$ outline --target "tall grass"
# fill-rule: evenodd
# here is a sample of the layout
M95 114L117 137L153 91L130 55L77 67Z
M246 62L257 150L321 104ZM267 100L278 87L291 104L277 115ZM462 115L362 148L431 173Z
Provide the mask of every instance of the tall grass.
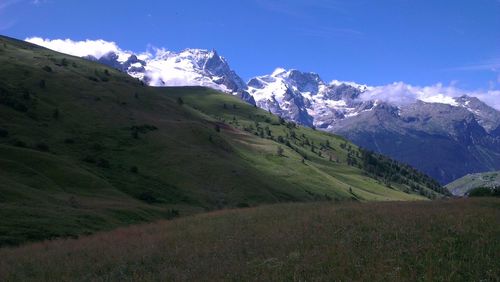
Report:
M342 203L285 204L237 210L221 211L163 222L126 228L72 240L56 240L0 250L0 281L109 281L155 280L162 281L237 281L248 280L271 281L406 281L498 281L500 277L500 199L469 199L463 200L424 202Z

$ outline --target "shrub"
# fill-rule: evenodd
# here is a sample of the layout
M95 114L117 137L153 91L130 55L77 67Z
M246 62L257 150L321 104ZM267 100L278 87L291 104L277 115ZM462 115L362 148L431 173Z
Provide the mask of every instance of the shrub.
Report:
M215 130L216 132L220 132L220 127L217 123L215 126Z
M46 152L49 151L49 148L47 144L43 142L38 142L35 146L35 147L37 150Z
M58 119L59 119L60 114L58 109L57 108L53 110L53 115L52 113L53 118L57 120Z
M9 133L6 129L0 128L0 137L4 137L2 138L8 137Z
M23 141L19 139L13 139L11 142L12 145L18 147L22 147L22 148L26 147L26 143Z
M65 67L69 65L67 64L69 64L67 59L65 58L64 57L61 61L61 65Z
M159 129L156 126L147 124L143 124L145 125L136 126L136 125L131 127L130 129L133 131L134 131L145 134L146 133L150 131L154 131Z
M89 163L96 163L96 161L94 157L90 156L84 156L86 157L82 158L82 161Z
M39 85L40 88L45 89L46 88L46 84L45 80L40 80Z
M42 69L47 72L52 72L52 68L49 66L44 66Z
M97 143L94 143L91 148L96 151L100 151L104 149L104 148L101 144Z
M31 98L31 96L28 90L24 90L23 93L22 97L23 97L24 100L30 100Z
M110 168L110 164L108 160L101 158L97 161L97 166L103 168Z
M14 110L21 112L26 112L28 111L28 107L22 103L18 102L14 102L13 106Z
M172 219L180 216L180 212L178 210L174 209L171 209L167 211L166 218L168 219Z
M139 139L139 135L138 131L132 131L132 133L131 134L134 139Z
M177 102L179 105L183 105L184 103L183 99L180 97L178 97Z
M157 198L153 195L153 193L149 191L146 191L141 193L136 197L140 200L145 202L149 204L151 204L159 202Z
M133 166L130 168L130 172L136 174L138 173L138 167L137 166Z
M279 156L283 156L284 152L283 148L280 146L278 146L277 149L277 155Z

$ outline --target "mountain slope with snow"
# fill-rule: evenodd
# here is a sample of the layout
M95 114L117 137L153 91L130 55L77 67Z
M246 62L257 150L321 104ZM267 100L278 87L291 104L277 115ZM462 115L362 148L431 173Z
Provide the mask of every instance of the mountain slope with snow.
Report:
M424 90L398 83L389 86L398 93L408 92L404 99L392 100L393 96L387 94L391 89L334 81L326 84L317 74L290 70L278 69L270 75L261 76L251 79L248 84L249 93L253 95L258 106L293 121L341 135L366 148L387 155L416 167L437 179L444 184L472 172L479 172L500 169L500 112L482 102L477 98L464 95L457 97L446 96L439 93L428 93Z
M138 55L130 54L126 60L120 60L120 56L113 53L109 53L100 58L95 60L110 66L120 69L134 77L142 80L151 86L163 87L166 86L202 86L211 88L235 95L254 105L254 101L247 91L247 85L229 66L226 60L222 57L214 50L211 51L199 49L187 49L179 53L162 50L158 50L154 56L150 54L146 54Z
M426 87L416 87L400 82L375 87L349 82L334 81L326 82L316 73L278 68L273 73L253 78L246 83L230 67L227 61L215 51L192 49L176 52L156 49L154 55L149 52L138 54L122 50L113 42L99 41L44 40L39 38L33 38L28 41L62 52L84 57L114 67L153 86L205 86L233 94L250 103L292 121L300 124L343 135L363 147L385 154L416 167L445 184L468 173L500 169L500 112L476 97L483 99L491 105L499 107L500 91L476 92L469 93L451 86L447 87L440 84Z

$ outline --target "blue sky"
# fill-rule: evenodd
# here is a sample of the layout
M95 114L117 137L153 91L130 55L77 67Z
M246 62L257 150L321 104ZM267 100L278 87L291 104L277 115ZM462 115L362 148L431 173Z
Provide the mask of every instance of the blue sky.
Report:
M0 33L21 39L36 36L53 39L70 38L74 40L99 39L114 41L123 49L138 52L145 51L150 45L176 51L186 48L216 49L244 79L270 73L277 67L293 68L319 73L324 80L338 79L378 85L399 81L422 86L441 82L446 85L453 84L465 89L500 89L500 0L350 0L346 1L308 0L263 0L161 1L31 0L0 0Z

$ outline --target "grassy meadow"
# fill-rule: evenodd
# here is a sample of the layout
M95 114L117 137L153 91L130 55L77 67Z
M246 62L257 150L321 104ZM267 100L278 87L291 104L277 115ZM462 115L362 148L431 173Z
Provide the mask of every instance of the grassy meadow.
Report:
M173 220L124 228L76 239L61 239L25 245L21 247L0 249L0 281L7 281L499 281L500 275L500 198L402 202L338 203L304 203L282 204L242 209L217 211Z

